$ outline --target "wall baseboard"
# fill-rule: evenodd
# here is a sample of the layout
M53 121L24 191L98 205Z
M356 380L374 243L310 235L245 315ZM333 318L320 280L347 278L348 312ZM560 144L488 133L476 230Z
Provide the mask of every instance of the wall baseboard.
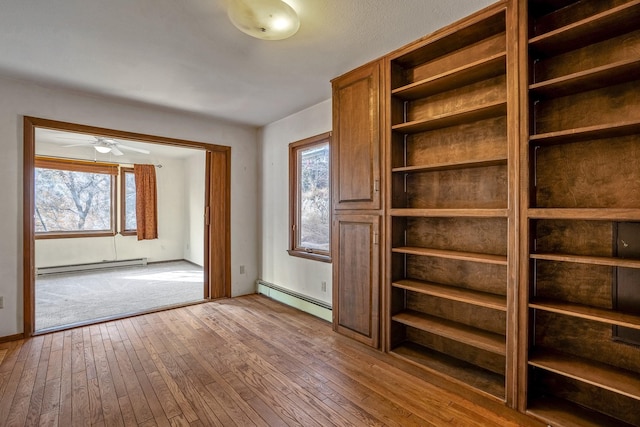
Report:
M319 300L298 293L261 280L256 280L257 289L257 293L262 294L285 304L303 311L332 323L332 310L331 305Z
M138 259L118 260L89 263L58 266L42 267L36 269L36 275L53 274L53 273L70 272L101 269L128 266L147 266L147 258L136 258Z

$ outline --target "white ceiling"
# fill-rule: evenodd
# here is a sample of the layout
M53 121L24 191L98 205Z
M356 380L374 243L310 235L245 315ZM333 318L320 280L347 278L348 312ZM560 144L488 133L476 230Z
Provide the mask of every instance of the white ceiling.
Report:
M301 21L299 33L284 41L264 41L252 38L233 27L226 15L226 2L231 0L0 0L0 74L86 92L201 114L256 126L265 125L329 98L331 79L438 29L490 4L493 0L286 0L299 14Z

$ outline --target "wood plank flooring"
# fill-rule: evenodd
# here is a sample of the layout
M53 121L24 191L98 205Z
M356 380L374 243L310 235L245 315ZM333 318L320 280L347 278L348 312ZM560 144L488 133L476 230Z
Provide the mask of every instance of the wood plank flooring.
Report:
M39 336L30 339L0 344L8 353L0 367L0 426L260 426L537 426L541 425L499 404L463 391L470 400L463 398L439 378L432 378L392 357L368 348L334 333L328 323L259 295L253 295L181 308Z

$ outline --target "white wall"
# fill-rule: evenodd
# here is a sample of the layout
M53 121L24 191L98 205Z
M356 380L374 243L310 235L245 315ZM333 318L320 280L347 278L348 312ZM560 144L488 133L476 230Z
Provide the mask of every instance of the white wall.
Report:
M0 77L0 180L3 184L0 188L0 216L3 220L0 224L0 260L0 296L4 297L4 308L0 310L0 337L16 334L22 332L23 318L22 234L23 222L23 189L22 185L23 129L22 119L25 115L120 130L231 146L231 240L232 296L254 292L257 275L258 207L257 192L257 130L251 127L232 124L200 116L184 114L168 110L41 86L17 80ZM240 265L245 265L245 275L236 274Z
M205 189L204 185L205 169L206 166L204 152L198 152L184 160L184 164L185 182L187 186L184 191L185 195L184 209L186 218L184 233L185 239L183 251L183 258L195 264L204 266L204 211Z
M287 253L289 238L289 206L288 147L289 143L327 132L331 130L331 100L327 100L314 106L266 126L261 130L260 141L260 193L261 197L260 210L260 266L259 277L265 281L323 301L330 304L332 299L331 286L332 264L291 256ZM327 287L326 293L321 291L321 281L326 281Z

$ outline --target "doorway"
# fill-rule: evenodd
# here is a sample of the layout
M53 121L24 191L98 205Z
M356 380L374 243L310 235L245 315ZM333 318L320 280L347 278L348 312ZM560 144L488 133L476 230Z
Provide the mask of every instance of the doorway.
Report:
M204 201L199 212L195 212L196 222L200 221L200 228L195 228L196 240L200 240L201 254L202 295L204 300L230 296L230 235L229 231L230 211L230 147L120 131L30 117L24 117L24 326L25 336L30 336L43 329L36 324L36 272L36 226L42 227L36 214L35 189L36 156L38 152L37 135L51 134L78 137L77 145L73 140L60 146L68 150L78 146L87 153L92 153L97 143L108 148L115 147L115 152L132 151L137 153L162 152L166 154L178 150L200 153L204 163L199 185L204 191ZM121 224L126 213L122 212L111 226L114 252L117 248L116 242L136 241L126 237ZM141 312L155 311L144 304L139 304ZM115 318L138 313L126 311L109 318ZM177 273L167 273L165 267L164 276L153 276L166 278ZM96 273L82 271L74 274L86 275ZM149 293L147 300L154 300ZM38 237L43 234L39 228ZM97 161L96 155L90 160ZM98 240L84 239L85 242ZM99 268L106 263L98 263ZM188 269L181 265L185 273ZM104 317L93 321L103 321ZM159 310L168 307L164 304ZM73 239L63 239L68 241L79 240ZM161 282L157 282L159 291ZM132 273L129 278L137 275ZM143 258L135 257L137 261ZM143 277L144 273L136 276Z

